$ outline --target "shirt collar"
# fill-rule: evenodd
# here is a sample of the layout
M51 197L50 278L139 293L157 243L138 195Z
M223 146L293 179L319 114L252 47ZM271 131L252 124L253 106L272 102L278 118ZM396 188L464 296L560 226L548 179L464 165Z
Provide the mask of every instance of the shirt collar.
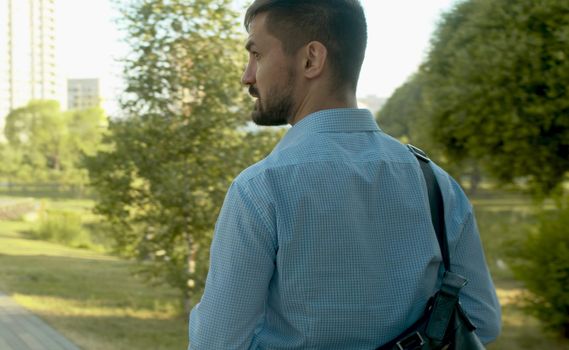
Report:
M374 132L381 131L373 117L372 113L366 109L342 108L340 109L331 109L318 111L308 115L288 130L286 134L279 143L278 148L311 134L316 133L341 133L364 132Z

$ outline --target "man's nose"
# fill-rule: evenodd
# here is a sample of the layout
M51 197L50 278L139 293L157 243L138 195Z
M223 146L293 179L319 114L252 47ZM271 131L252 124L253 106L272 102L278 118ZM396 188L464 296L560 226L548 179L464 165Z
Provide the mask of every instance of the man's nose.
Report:
M250 86L255 84L256 83L255 76L255 72L252 66L254 66L252 64L248 64L245 68L241 79L241 83L244 85Z

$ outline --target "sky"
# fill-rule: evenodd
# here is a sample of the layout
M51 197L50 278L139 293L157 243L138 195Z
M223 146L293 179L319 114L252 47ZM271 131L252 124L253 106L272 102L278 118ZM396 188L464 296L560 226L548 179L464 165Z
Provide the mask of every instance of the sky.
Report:
M370 95L387 98L415 72L427 53L431 36L442 13L451 9L459 0L361 0L368 21L368 47L361 74L358 89L358 98ZM129 50L121 41L121 34L113 20L118 17L111 0L56 0L56 41L60 75L65 79L72 78L99 78L105 107L111 115L117 107L113 97L120 94L121 67L117 60ZM247 0L237 0L242 5Z

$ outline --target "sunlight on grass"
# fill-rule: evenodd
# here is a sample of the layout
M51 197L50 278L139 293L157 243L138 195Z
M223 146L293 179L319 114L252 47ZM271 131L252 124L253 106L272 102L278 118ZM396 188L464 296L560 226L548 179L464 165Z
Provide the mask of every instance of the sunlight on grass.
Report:
M21 237L21 232L29 230L33 227L33 224L29 222L17 221L0 221L0 235L6 237ZM1 245L0 248L1 250Z
M3 237L0 247L0 254L18 256L63 256L71 258L93 260L115 261L119 259L114 257L100 254L91 251L75 249L44 241L21 238L17 235L11 234L10 237Z
M165 285L150 285L132 274L135 264L115 257L82 249L77 249L35 239L27 233L33 228L35 223L0 220L0 290L12 296L15 301L37 315L84 349L95 350L137 350L180 349L187 347L187 318L183 311L177 291Z
M73 300L57 297L47 297L39 295L26 295L17 293L11 296L16 302L33 312L45 315L49 315L71 317L94 317L98 318L105 317L126 317L143 320L150 320L148 319L161 320L173 319L179 316L179 310L175 309L174 305L170 304L157 305L153 310L128 307L114 307L102 306L94 300L81 301Z
M518 304L520 299L524 294L524 290L520 288L521 289L507 289L497 288L497 294L499 299L502 306L511 305L513 304L516 305Z
M526 292L519 282L511 280L499 280L496 282L497 288L497 292L502 308L502 333L496 342L491 344L486 348L490 350L550 349L555 350L569 350L569 344L554 335L544 332L541 327L541 323L536 319L526 314L522 311L521 298Z

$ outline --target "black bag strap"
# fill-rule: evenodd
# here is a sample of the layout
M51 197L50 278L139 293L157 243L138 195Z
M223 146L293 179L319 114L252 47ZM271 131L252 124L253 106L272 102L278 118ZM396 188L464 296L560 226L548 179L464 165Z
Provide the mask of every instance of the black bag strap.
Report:
M444 215L444 207L442 195L439 184L429 163L431 162L425 152L415 146L408 144L407 146L412 153L417 157L426 182L427 187L432 221L440 248L443 260L444 267L446 271L450 271L450 258L449 254Z

